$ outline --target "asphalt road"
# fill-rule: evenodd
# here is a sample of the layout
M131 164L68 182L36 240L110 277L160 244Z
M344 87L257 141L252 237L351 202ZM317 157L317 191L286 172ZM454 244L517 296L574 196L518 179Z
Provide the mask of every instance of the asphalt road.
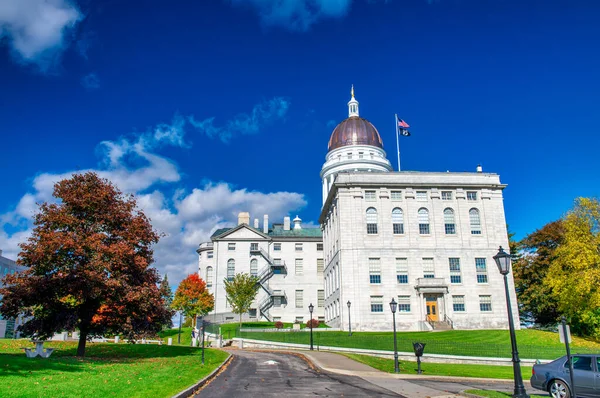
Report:
M403 397L390 391L367 382L359 377L334 374L313 370L305 360L292 354L235 350L230 352L235 356L226 369L197 393L195 397L225 398L240 397L305 397L309 396L336 397Z

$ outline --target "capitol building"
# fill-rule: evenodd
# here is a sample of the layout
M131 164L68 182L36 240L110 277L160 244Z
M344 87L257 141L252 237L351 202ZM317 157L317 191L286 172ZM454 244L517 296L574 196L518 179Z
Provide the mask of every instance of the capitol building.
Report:
M348 105L348 117L335 127L329 140L326 158L321 170L323 204L319 218L320 228L305 228L298 217L270 223L267 215L253 219L241 209L237 227L215 230L210 241L199 244L199 273L215 297L215 310L209 317L218 323L237 320L228 304L223 281L241 271L258 276L261 289L246 319L305 323L310 317L308 306L314 304L313 317L336 329L360 331L392 330L392 315L388 304L393 298L398 304L396 322L399 330L466 329L508 328L508 320L503 278L492 259L500 246L509 248L502 193L505 187L496 173L483 173L480 166L473 172L437 172L393 171L377 129L359 114L359 104L353 93ZM512 275L508 275L514 325L519 325L518 310Z

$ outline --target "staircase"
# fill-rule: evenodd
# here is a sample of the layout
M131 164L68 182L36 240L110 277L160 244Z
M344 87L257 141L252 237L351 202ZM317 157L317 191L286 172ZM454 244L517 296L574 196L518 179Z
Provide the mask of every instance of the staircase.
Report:
M260 255L266 260L267 264L260 272L257 276L259 286L266 292L266 296L259 304L259 310L260 316L264 317L267 321L271 322L271 318L268 310L274 305L274 297L281 297L282 303L285 301L287 302L285 293L280 291L275 291L270 288L268 284L269 280L275 273L287 275L287 268L285 262L277 262L263 249L259 247L257 243L252 243L250 249L250 255Z
M454 329L453 322L448 316L444 316L444 320L433 320L431 316L429 314L427 317L427 321L434 331L441 331L450 330Z

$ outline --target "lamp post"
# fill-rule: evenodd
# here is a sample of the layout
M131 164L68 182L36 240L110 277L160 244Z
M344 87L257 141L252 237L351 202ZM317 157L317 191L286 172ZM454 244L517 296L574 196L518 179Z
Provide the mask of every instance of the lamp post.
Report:
M351 326L351 316L350 311L351 303L349 300L347 303L348 309L349 326L348 324L349 331L349 335L347 336L351 336L352 335Z
M510 300L507 275L510 271L511 259L510 255L505 252L500 245L497 255L493 256L500 272L504 278L505 290L510 333L512 352L512 357L514 377L514 389L513 398L529 398L526 392L523 382L520 366L520 362L518 354L515 331Z
M180 344L181 340L181 334L182 318L182 313L180 310L179 315L180 313L179 322L179 327L178 340L178 344Z
M313 304L311 303L310 302L308 309L309 307L310 317L310 322L309 320L310 328L310 350L313 350L313 327L312 316L314 308Z
M203 366L205 362L205 353L204 348L205 342L204 344L205 337L205 333L204 326L205 328L204 320L204 316L201 317L201 322L200 333L202 334L201 345L201 362Z
M395 373L399 373L398 353L397 348L397 341L396 330L395 315L397 308L397 303L393 297L392 300L389 304L393 317L393 325L394 347L394 369Z

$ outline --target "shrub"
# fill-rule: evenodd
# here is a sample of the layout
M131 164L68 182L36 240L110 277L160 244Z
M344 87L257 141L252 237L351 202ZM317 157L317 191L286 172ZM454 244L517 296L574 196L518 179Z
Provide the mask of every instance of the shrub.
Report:
M279 321L275 322L275 328L278 329L282 329L284 325L283 322Z
M307 320L306 327L310 328L311 326L311 322L313 328L317 328L318 327L320 322L316 319L312 319L308 321Z

